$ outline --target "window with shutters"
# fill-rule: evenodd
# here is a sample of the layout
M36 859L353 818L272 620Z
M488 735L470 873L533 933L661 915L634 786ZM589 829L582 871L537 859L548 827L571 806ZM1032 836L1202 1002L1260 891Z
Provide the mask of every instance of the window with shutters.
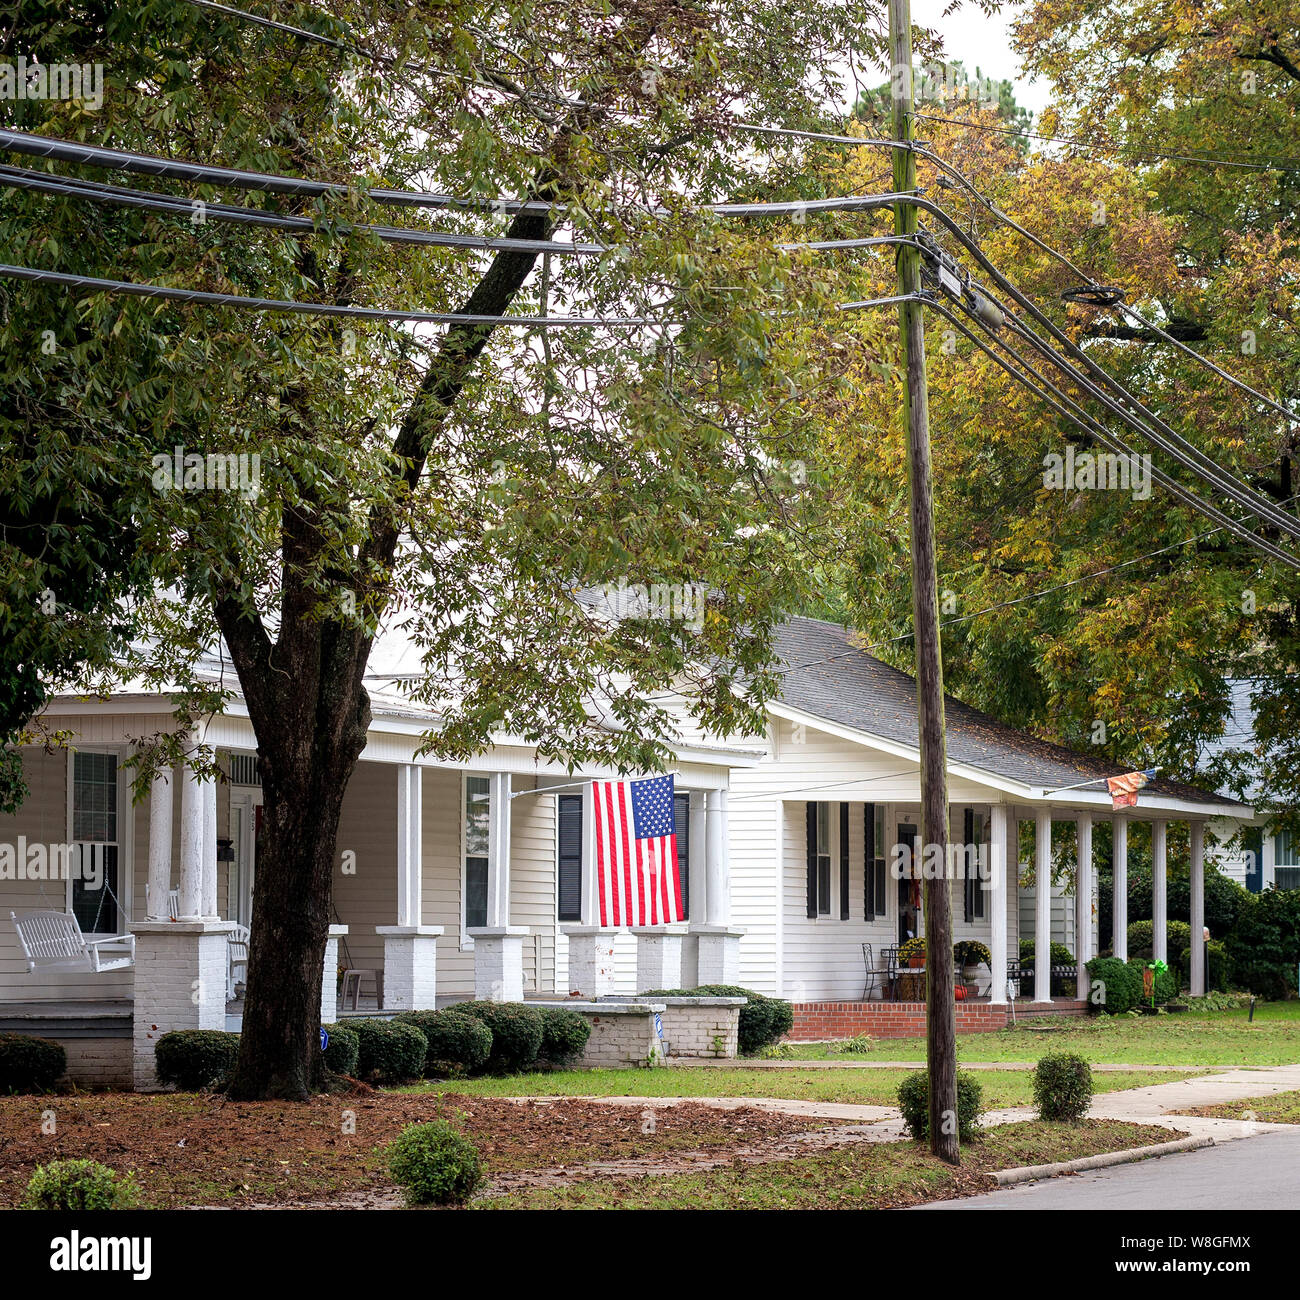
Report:
M1300 849L1291 833L1286 831L1276 832L1274 843L1275 848L1274 883L1277 890L1286 890L1300 888Z
M583 795L559 795L558 800L558 847L557 880L558 918L560 922L579 922L582 918Z
M850 920L850 892L849 821L850 809L848 803L842 801L839 805L839 886L840 920Z
M982 868L986 860L986 851L984 847L984 815L966 807L963 819L963 917L967 923L983 919L986 915L986 896Z
M831 915L831 828L829 803L809 801L806 805L807 865L807 915L811 918Z
M865 804L863 821L864 837L864 919L869 921L886 919L887 915L887 883L886 861L884 853L885 837L885 807L879 804Z
M688 920L690 915L689 907L690 863L690 794L683 792L677 792L674 797L674 825L682 907L682 920Z
M487 900L489 837L490 778L466 775L464 790L464 903L466 928L487 926Z
M118 762L116 754L78 751L73 754L71 817L72 840L81 847L85 860L84 878L69 879L69 905L84 933L117 934L121 932L116 898L120 897L118 821Z

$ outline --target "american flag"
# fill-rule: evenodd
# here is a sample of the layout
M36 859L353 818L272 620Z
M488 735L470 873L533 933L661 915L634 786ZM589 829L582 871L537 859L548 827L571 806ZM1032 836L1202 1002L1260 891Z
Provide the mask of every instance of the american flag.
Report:
M674 822L674 777L668 776L624 781L593 781L592 786L595 821L596 857L601 925L639 927L669 924L683 919Z
M1113 809L1135 806L1138 800L1138 793L1156 773L1157 769L1127 773L1117 777L1107 779L1107 786L1112 799Z

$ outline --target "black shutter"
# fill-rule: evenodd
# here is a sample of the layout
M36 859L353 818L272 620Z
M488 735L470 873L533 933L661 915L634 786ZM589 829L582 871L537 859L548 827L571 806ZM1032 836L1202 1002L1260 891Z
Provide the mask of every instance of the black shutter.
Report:
M874 805L866 802L863 806L863 877L864 899L864 920L869 921L875 920L875 880L874 859L875 855L874 836L875 824Z
M806 804L807 891L807 916L814 920L818 914L817 884L818 880L817 841L817 803L809 800Z
M676 793L674 799L674 832L676 836L677 855L682 907L682 920L689 920L690 838L689 832L690 822L690 796L686 793Z
M558 919L562 922L579 922L582 918L582 827L583 795L559 795L558 800L558 865L557 869Z
M839 810L840 843L839 848L840 870L840 920L850 920L850 865L849 842L849 803L840 802Z
M975 908L973 889L978 887L978 879L974 878L971 868L971 853L974 837L974 810L967 807L964 811L963 832L963 874L964 920L968 923L973 922Z

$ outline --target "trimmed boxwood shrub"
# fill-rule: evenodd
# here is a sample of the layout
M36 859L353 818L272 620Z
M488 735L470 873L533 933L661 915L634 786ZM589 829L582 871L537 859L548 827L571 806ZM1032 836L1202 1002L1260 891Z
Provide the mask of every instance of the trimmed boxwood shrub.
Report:
M561 1066L571 1062L582 1055L591 1033L591 1025L583 1015L575 1011L562 1008L539 1008L543 1022L543 1033L540 1051L540 1057L553 1066Z
M792 1029L794 1016L792 1004L782 999L773 998L739 986L705 985L690 989L654 990L639 996L648 997L682 997L699 996L722 997L743 997L747 999L746 1005L740 1008L738 1028L738 1046L742 1055L751 1055L776 1042Z
M513 1073L526 1070L535 1064L540 1051L543 1037L543 1018L540 1010L522 1003L510 1003L486 1001L474 1001L455 1004L455 1012L474 1016L486 1025L492 1036L492 1047L484 1068L493 1073Z
M1054 966L1075 964L1075 958L1067 946L1058 942L1051 942L1050 947L1050 964ZM1035 940L1031 938L1022 938L1019 942L1020 965L1024 968L1033 968L1035 961Z
M69 1159L51 1162L37 1167L28 1182L21 1208L71 1211L129 1209L135 1204L138 1190L133 1174L121 1177L112 1169L91 1159Z
M360 1040L354 1029L349 1025L336 1023L324 1026L329 1038L329 1042L324 1054L326 1067L334 1074L342 1076L355 1077L357 1073L360 1048Z
M443 1010L412 1011L395 1017L396 1021L416 1026L426 1037L427 1049L423 1069L425 1076L435 1076L456 1073L470 1073L483 1067L491 1053L493 1038L491 1031L483 1020L454 1008Z
M1185 921L1169 920L1166 924L1166 944L1169 964L1173 967L1177 966L1183 954L1190 949L1191 937L1190 925ZM1127 931L1128 950L1131 956L1143 957L1154 952L1154 933L1152 920L1138 920L1129 925Z
M357 1077L365 1081L389 1086L404 1083L421 1077L428 1047L424 1034L414 1025L381 1019L366 1018L349 1021L349 1026L358 1036L358 1049Z
M16 1034L0 1033L0 1093L47 1092L66 1071L66 1051L60 1044L44 1038Z
M899 1085L897 1095L905 1126L910 1136L917 1141L925 1140L929 1133L929 1084L927 1071L917 1071L907 1075ZM957 1071L958 1141L968 1141L973 1138L982 1109L982 1087L971 1073Z
M211 1030L180 1030L162 1034L155 1046L156 1073L161 1083L173 1085L183 1091L196 1091L220 1087L235 1065L239 1049L239 1033Z
M1206 989L1211 990L1228 991L1232 974L1232 964L1225 943L1211 939L1206 945L1207 966L1206 971ZM1190 988L1191 946L1182 953L1177 966L1185 982Z
M473 1143L444 1120L407 1125L388 1148L390 1174L403 1187L410 1204L460 1205L467 1201L479 1184L482 1177L478 1151Z
M1042 1119L1056 1121L1077 1121L1087 1113L1093 1097L1093 1084L1090 1064L1083 1056L1068 1052L1051 1052L1039 1059L1034 1071L1033 1090L1036 1106Z
M1089 1004L1091 1010L1114 1015L1125 1013L1133 1009L1141 998L1142 986L1140 971L1114 957L1097 957L1088 962L1086 967L1091 981Z

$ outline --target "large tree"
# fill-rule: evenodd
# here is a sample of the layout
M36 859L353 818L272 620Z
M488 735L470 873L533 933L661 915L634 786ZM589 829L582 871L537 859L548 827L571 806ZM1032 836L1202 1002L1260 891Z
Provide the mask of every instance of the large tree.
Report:
M113 376L108 393L139 427L85 436L125 491L161 595L138 610L149 648L131 667L174 682L218 633L229 650L257 737L266 806L241 1052L230 1090L239 1097L305 1097L317 1081L316 1023L340 808L370 722L367 663L380 626L399 620L424 653L419 695L441 710L431 750L463 757L510 733L571 764L602 758L630 771L663 764L674 732L662 688L675 683L716 732L758 727L758 703L771 688L770 628L800 592L799 541L818 395L835 394L871 342L869 333L830 347L834 277L780 250L774 226L737 224L703 210L706 201L781 190L764 138L732 131L729 119L798 122L837 90L836 68L877 48L881 21L874 4L803 0L776 5L700 0L320 5L279 14L331 39L328 45L178 3L28 5L19 30L69 29L109 73L101 111L48 108L47 133L170 157L341 183L341 192L312 198L182 186L132 175L130 184L208 201L191 216L91 204L83 195L26 199L11 233L11 259L39 267L258 297L492 317L507 314L613 316L651 322L546 330L464 321L436 327L168 304L24 285L11 288L15 319L64 311L104 349L125 334L147 377ZM193 451L261 456L260 491L144 491L158 440ZM617 582L701 584L709 598L703 620L602 619L578 593ZM408 228L556 243L479 250L389 243L361 226L398 223ZM381 207L364 192L381 187L443 192L464 201L443 209ZM218 200L312 222L304 231L230 224L217 218ZM33 427L42 446L64 435L62 413ZM597 242L604 252L568 257L559 241ZM67 383L66 400L80 417L87 394Z

